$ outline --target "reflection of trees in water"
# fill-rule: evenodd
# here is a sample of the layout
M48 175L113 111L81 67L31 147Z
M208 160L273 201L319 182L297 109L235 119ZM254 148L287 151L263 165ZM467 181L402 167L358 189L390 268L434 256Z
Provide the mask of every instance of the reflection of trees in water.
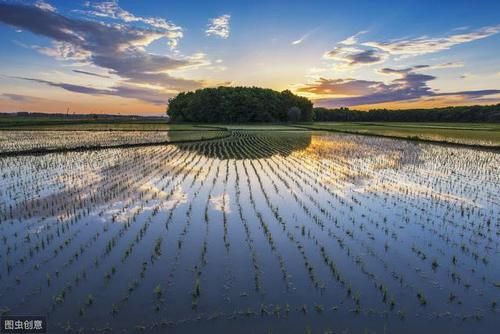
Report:
M271 132L257 131L233 131L230 137L220 140L182 144L175 145L180 149L198 154L211 158L226 159L252 159L267 158L276 155L287 156L296 151L305 149L311 144L311 132L307 131L277 131Z

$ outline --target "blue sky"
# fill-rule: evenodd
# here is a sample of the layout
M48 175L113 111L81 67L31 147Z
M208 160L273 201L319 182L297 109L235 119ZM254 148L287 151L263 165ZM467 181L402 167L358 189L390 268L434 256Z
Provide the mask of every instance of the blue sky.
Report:
M500 2L496 1L240 1L40 1L0 1L0 111L30 111L65 112L68 107L79 113L114 113L155 114L164 112L167 100L181 91L224 85L255 85L281 90L287 89L310 98L319 106L335 107L344 106L363 109L383 107L404 108L472 104L500 103Z

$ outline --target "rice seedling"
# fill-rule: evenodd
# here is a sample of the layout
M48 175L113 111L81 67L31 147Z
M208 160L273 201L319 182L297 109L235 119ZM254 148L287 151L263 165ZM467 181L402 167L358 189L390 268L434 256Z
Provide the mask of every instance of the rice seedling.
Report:
M213 313L222 322L261 317L270 324L299 315L326 325L329 313L335 311L355 323L376 314L411 325L439 310L450 310L458 318L491 321L498 309L497 254L500 232L497 194L500 180L495 168L500 164L498 153L422 144L415 145L382 138L341 135L234 130L229 138L217 141L33 156L0 157L0 265L0 307L33 310L35 305L51 304L50 317L59 323L66 312L77 315L96 328L108 328L92 319L104 300L108 302L106 311L113 316L113 331L126 321L133 307L138 315L150 314L151 324L135 323L145 331L163 324L204 324ZM178 320L163 319L175 310ZM435 322L450 324L444 315ZM212 310L214 304L224 305L222 310ZM146 139L132 135L131 141ZM484 305L481 314L474 307ZM37 145L46 145L42 137ZM44 284L30 284L36 280Z

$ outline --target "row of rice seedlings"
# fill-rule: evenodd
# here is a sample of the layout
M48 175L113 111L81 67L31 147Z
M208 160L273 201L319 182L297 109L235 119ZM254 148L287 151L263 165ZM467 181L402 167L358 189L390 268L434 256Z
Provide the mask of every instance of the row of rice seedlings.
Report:
M57 274L57 276L58 276L58 275Z
M243 225L245 233L245 239L247 246L248 250L251 255L252 266L254 275L254 286L257 293L262 293L262 270L260 267L256 251L254 245L254 240L250 231L249 223L243 213L243 209L241 201L241 192L240 173L238 169L238 165L234 159L233 164L235 173L236 181L235 179L236 194L235 199L238 212L239 220Z
M139 144L149 144L169 142L212 139L226 136L226 131L177 131L173 132L165 131L114 131L111 133L107 131L61 131L1 131L0 136L0 153L24 152L36 150L46 150L63 148L70 149L90 147L110 147L122 145Z
M254 196L255 192L252 187L247 167L245 163L243 163L243 169L246 180L247 187L251 206L260 225L262 229L272 253L273 253L278 262L284 284L287 289L291 286L290 275L288 274L286 266L284 262L283 256L278 251L270 228L268 224L264 219L262 214L258 208L257 209L256 201ZM260 290L259 286L256 290Z
M165 225L167 227L164 231L166 232L165 238L168 234L168 227L172 219L173 214L178 205L183 202L183 199L177 195L177 191L200 162L201 158L190 155L190 158L185 161L182 168L175 168L172 170L173 176L169 178L167 183L171 185L171 189L162 200L164 202L174 201L170 208ZM111 313L116 316L129 300L132 292L138 289L140 284L146 277L146 272L148 272L148 262L143 261L141 267L138 277L128 284L126 295L118 301L111 304ZM163 288L161 283L157 283L154 295L158 298L155 298L155 311L159 312L163 303L164 305L164 298L166 294L166 288ZM156 243L150 258L151 264L154 264L161 254L161 246L160 237L156 238ZM158 207L154 207L153 214L156 215L159 211ZM192 185L199 174L199 169L193 178ZM162 191L168 190L165 186Z
M436 267L436 264L434 264L434 267Z

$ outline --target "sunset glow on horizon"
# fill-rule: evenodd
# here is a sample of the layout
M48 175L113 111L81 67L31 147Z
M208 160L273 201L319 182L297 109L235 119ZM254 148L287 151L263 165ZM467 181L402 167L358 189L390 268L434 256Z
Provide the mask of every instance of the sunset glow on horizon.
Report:
M454 2L407 1L391 2L358 1L348 4L336 1L319 1L312 3L276 1L241 2L227 1L206 2L202 1L169 2L161 1L80 1L42 0L30 1L0 0L0 39L2 46L0 57L0 112L15 112L19 111L61 113L88 113L160 115L165 113L168 99L183 91L220 86L258 86L282 91L286 89L311 99L316 106L362 109L379 108L428 108L455 105L500 104L500 5L498 1Z

